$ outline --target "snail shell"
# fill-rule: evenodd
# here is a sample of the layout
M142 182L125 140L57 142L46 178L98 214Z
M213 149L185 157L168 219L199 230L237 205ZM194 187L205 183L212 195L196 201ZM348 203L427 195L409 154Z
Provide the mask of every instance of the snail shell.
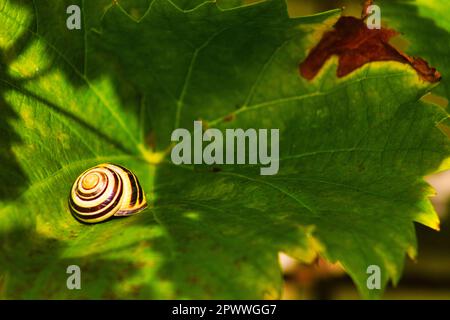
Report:
M69 206L71 211L76 218L87 223L95 223L103 221L113 216L128 216L139 212L147 207L145 196L137 178L132 172L122 166L106 163L89 169L84 172L77 178L72 187L69 200Z

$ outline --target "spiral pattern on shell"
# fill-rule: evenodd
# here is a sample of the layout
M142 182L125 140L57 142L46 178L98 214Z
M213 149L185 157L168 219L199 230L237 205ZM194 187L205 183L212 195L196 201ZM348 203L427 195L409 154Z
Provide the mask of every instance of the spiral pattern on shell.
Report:
M143 191L137 178L131 171L119 165L105 163L89 169L84 172L77 178L72 187L69 199L69 206L72 213L77 219L86 223L95 223L103 221L113 216L128 216L139 212L143 210L148 206Z

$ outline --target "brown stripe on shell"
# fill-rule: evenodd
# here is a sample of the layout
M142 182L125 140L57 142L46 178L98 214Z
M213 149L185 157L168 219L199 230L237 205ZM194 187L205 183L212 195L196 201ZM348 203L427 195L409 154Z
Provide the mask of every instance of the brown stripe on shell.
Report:
M118 194L119 196L116 198L120 200L123 191L122 186L122 182L121 184L120 178L117 173L112 170L108 168L112 173L114 177L114 187L111 193L111 196L108 197L107 200L96 206L92 207L81 207L74 203L72 198L70 198L71 207L77 212L82 213L86 213L95 212L104 208L108 206ZM118 201L116 200L115 204Z

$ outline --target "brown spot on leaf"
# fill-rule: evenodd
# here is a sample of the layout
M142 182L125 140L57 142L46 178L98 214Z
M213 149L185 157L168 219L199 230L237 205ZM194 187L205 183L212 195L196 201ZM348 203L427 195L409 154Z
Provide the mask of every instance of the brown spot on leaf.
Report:
M188 282L192 284L198 284L199 281L197 277L195 276L191 276L188 278Z
M236 118L234 117L236 117L234 113L232 113L228 115L223 118L223 121L226 122L230 122Z
M430 67L426 61L420 58L411 57L399 51L389 44L389 40L398 33L394 30L386 28L376 29L368 29L364 20L354 17L344 16L339 18L332 31L326 32L320 41L310 52L304 61L299 64L300 73L303 77L309 80L314 78L328 59L333 55L337 55L339 59L337 74L338 77L342 77L352 72L370 62L379 61L395 61L411 65L417 72L422 79L431 82L438 82L441 78L440 73L434 68Z
M151 149L155 149L156 147L156 136L154 131L152 129L145 137L145 142L147 146Z

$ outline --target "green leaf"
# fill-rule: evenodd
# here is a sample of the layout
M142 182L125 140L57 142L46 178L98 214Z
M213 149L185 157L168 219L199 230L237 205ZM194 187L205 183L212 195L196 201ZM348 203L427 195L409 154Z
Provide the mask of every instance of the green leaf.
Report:
M435 0L397 0L393 1L380 1L379 4L381 8L382 18L388 25L402 31L402 38L406 39L406 51L411 54L422 57L428 61L442 73L442 84L433 91L447 98L450 96L450 83L448 80L450 76L450 57L448 54L447 45L450 40L450 23L447 17L448 4L444 2Z
M2 159L1 177L15 186L0 189L0 290L2 298L279 298L281 291L281 276L276 255L281 251L309 263L319 254L332 262L340 262L365 297L378 297L382 291L366 289L367 267L375 264L381 267L383 289L389 280L399 282L405 255L416 256L415 221L438 229L438 219L427 197L433 192L421 177L444 167L450 148L445 132L448 114L439 107L419 100L433 86L421 80L410 66L394 62L372 62L343 78L336 78L336 59L330 60L312 82L299 77L298 65L339 16L339 10L306 17L289 19L284 1L276 0L225 10L210 1L186 10L169 1L104 3L80 1L85 17L82 30L65 30L65 9L72 2L22 1L0 1L0 47L2 54L0 81L2 149L12 155ZM199 119L216 128L280 128L279 174L261 177L258 165L222 165L219 171L206 166L176 166L169 161L170 133L179 126L192 130L193 121ZM71 216L67 204L70 187L80 172L103 161L122 164L137 174L148 199L149 209L138 215L94 225L82 225ZM82 290L67 290L65 269L73 263L82 269Z

